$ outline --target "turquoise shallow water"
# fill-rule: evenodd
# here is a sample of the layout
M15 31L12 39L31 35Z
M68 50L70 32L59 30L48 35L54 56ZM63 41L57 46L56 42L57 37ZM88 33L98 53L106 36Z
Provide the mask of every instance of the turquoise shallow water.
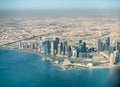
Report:
M37 55L25 52L12 50L0 50L0 87L115 87L120 86L117 84L119 81L120 70L118 69L86 69L78 70L76 69L67 71L63 71L48 60L44 61L41 59L42 57Z

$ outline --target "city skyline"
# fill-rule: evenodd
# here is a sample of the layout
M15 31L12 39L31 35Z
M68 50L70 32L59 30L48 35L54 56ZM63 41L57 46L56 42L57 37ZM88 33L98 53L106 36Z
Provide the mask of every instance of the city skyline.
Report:
M1 0L0 3L0 10L69 10L73 9L71 10L80 9L104 9L102 10L107 9L118 9L119 11L120 7L120 1L118 0L50 0L52 1L46 0L18 0L20 1L16 0Z
M119 81L120 69L120 4L120 0L0 0L0 87L120 87Z

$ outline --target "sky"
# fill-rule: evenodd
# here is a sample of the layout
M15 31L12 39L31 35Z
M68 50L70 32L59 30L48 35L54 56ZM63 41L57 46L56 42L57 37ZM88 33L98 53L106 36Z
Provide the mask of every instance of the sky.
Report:
M42 10L47 9L47 10L51 9L55 10L62 9L60 10L69 9L67 10L72 9L120 9L120 0L0 0L0 10Z

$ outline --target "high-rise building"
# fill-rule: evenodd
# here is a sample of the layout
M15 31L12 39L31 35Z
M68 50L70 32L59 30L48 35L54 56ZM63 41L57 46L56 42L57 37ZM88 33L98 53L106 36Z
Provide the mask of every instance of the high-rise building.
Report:
M29 48L29 47L28 43L24 43L24 48Z
M58 44L58 54L56 55L60 56L61 54L60 44Z
M42 37L40 36L36 37L38 38L38 48L42 39Z
M82 44L82 49L81 47L82 53L85 53L87 48L86 47L86 43L84 41Z
M77 57L79 57L79 48L77 46L76 49Z
M103 47L102 43L100 39L98 39L98 50L99 52L102 51L102 45Z
M72 50L71 46L68 46L68 57L71 57L72 55Z
M46 55L46 42L44 42L43 45L43 51Z
M77 53L75 48L73 48L72 53L72 58L76 58L77 57Z
M79 40L77 50L77 52L82 52L82 40Z
M87 58L87 53L82 53L82 58Z
M21 49L25 48L29 48L29 47L28 43L23 42L19 42L19 48Z
M118 50L116 50L115 52L114 50L115 60L115 64L116 64L120 61L119 56Z
M114 53L111 53L110 56L110 66L113 66L115 61Z
M19 48L22 49L23 49L24 45L24 43L23 42L19 42Z
M61 42L60 45L61 52L63 52L63 42Z
M58 45L60 40L60 39L56 37L55 41Z
M117 42L117 47L116 48L120 54L120 42Z
M88 52L87 57L88 58L93 58L93 54L89 54Z
M54 42L54 44L55 54L59 53L58 52L58 50L59 38L56 38Z
M50 46L50 41L45 41L45 54L47 54L47 56L50 52L50 48L51 44Z
M105 49L105 45L106 44L102 43L102 51L106 50Z
M115 47L113 46L109 46L108 49L108 53L109 55L115 51Z
M44 41L40 41L38 49L42 52L43 52L43 49Z
M51 41L51 55L55 55L54 45L54 41Z
M79 53L79 58L82 58L82 52Z
M107 39L105 41L105 50L107 50L107 52L110 45L110 38L108 36Z
M30 43L30 49L33 50L33 43Z
M63 55L66 55L68 47L67 44L66 40L63 44Z
M81 46L82 40L79 40L78 45L79 46Z
M34 44L33 42L34 48L35 49L39 48L38 47L38 43L36 41Z

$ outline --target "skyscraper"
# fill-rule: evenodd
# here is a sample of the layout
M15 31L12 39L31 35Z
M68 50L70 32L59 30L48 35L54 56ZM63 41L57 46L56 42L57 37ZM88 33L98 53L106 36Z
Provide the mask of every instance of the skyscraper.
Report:
M55 41L58 45L60 40L60 39L56 37Z
M59 53L58 52L58 50L59 38L56 38L54 42L54 44L55 54Z
M105 49L105 43L102 43L102 51L106 50ZM109 48L109 47L108 46L108 48Z
M77 57L79 57L79 48L77 46L76 49Z
M63 54L64 56L67 52L67 44L66 40L63 44Z
M105 50L109 50L108 49L110 45L110 38L108 36L107 39L105 41Z
M61 42L60 45L61 53L63 50L63 42Z
M71 57L72 53L72 49L71 46L68 46L68 57Z
M45 53L48 55L50 52L50 41L46 41L45 44Z
M82 58L87 58L87 53L82 53Z
M100 39L98 39L98 50L99 52L102 51L102 43Z
M109 46L108 49L108 53L109 55L115 51L114 48L114 46Z
M118 50L116 50L115 52L114 50L115 60L115 64L116 64L120 61L119 56Z
M77 57L77 53L75 48L73 48L72 53L72 58L76 58Z
M118 61L120 61L120 42L117 42L116 52L117 50L118 52Z
M46 49L45 42L43 42L43 43L43 52L44 54Z
M58 54L56 55L60 56L61 54L60 44L58 44Z
M39 46L40 47L38 47L41 52L43 52L43 49L44 41L40 41Z
M82 40L79 40L78 45L79 46L81 46Z
M23 49L24 45L24 43L23 42L19 42L19 48L22 49Z
M83 42L82 44L82 48L81 49L84 54L86 51L86 42Z
M120 42L117 42L117 47L116 48L120 54Z
M112 52L110 55L110 66L113 66L115 58L114 59L114 54Z
M42 37L40 36L36 37L38 38L38 46L39 46L42 39Z
M51 41L51 55L55 55L54 45L54 41Z

